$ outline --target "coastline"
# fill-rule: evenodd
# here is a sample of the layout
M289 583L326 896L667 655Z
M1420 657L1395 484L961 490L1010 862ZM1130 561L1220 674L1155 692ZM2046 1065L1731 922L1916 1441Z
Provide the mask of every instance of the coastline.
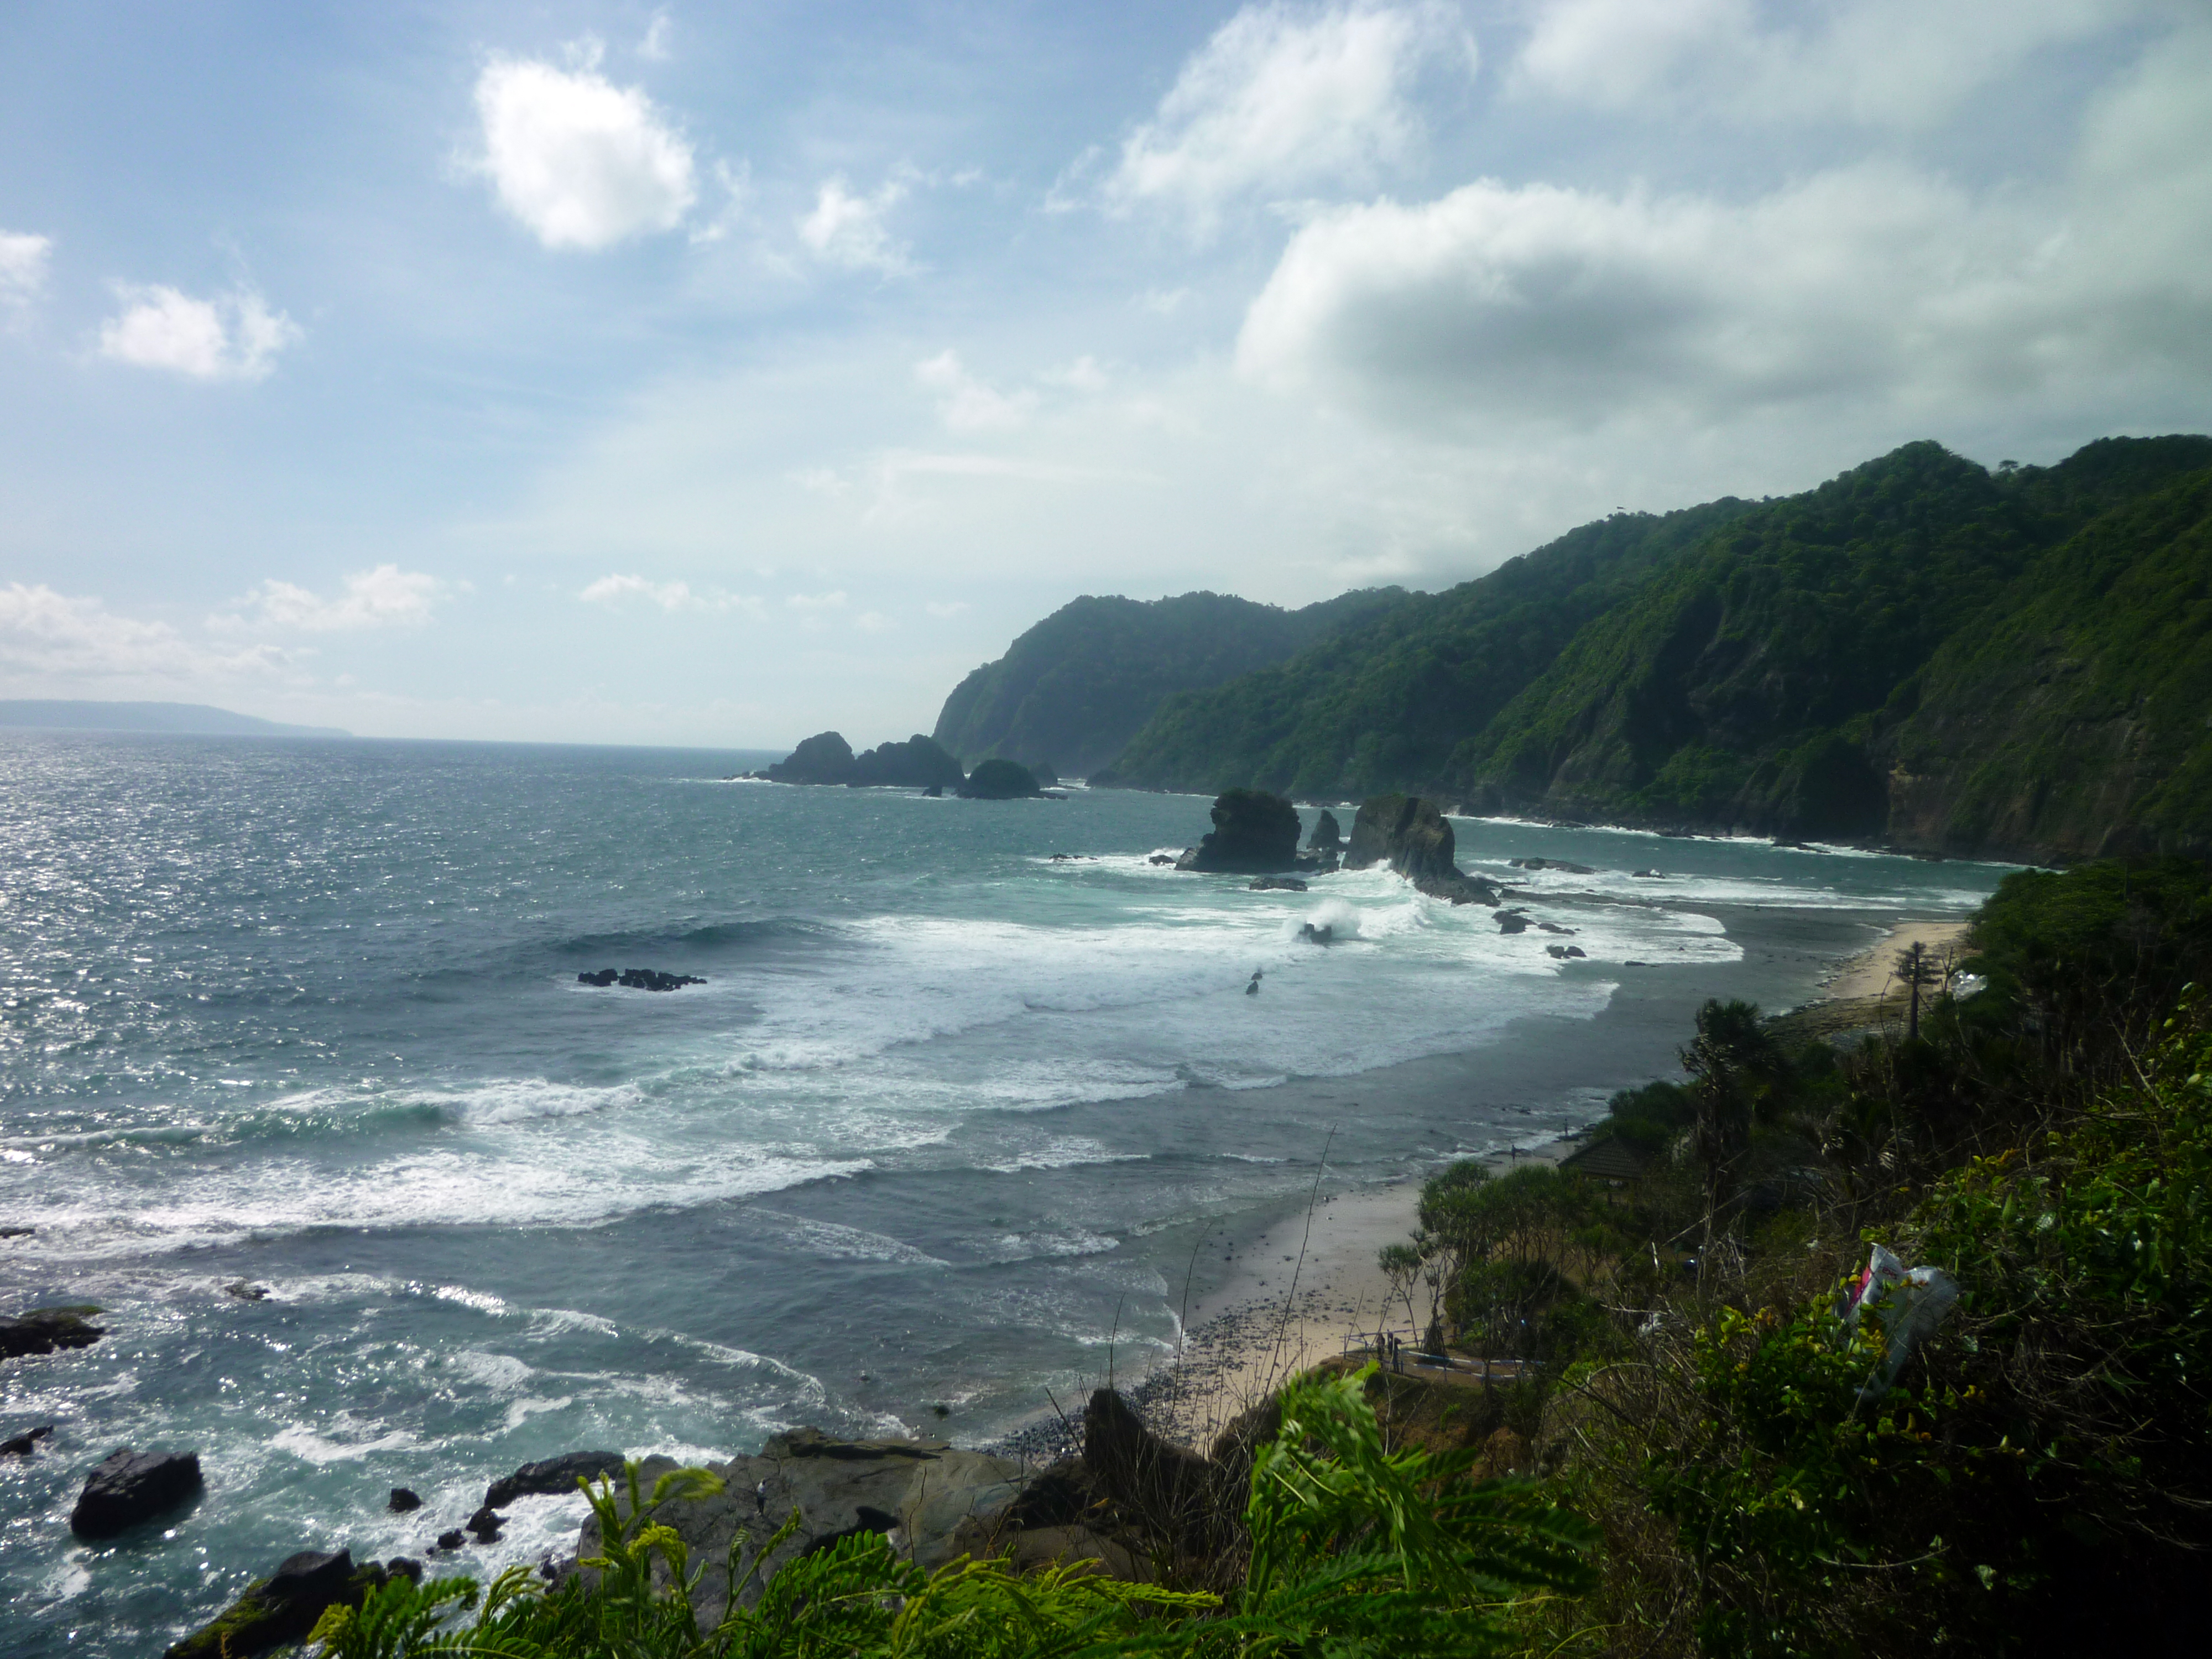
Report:
M1189 1301L1176 1349L1152 1365L1129 1390L1156 1432L1204 1452L1231 1422L1292 1376L1356 1349L1359 1336L1386 1328L1404 1337L1417 1331L1426 1313L1425 1289L1416 1287L1410 1314L1402 1294L1394 1297L1376 1260L1383 1245L1407 1240L1418 1224L1417 1207L1426 1171L1380 1184L1327 1193L1288 1213L1272 1212L1248 1233L1228 1223L1194 1246L1219 1273ZM1894 955L1917 939L1939 957L1960 941L1969 922L1954 917L1898 921L1874 944L1827 959L1827 972L1814 977L1812 996L1790 1020L1808 1019L1812 1029L1842 1030L1902 1017L1904 990L1894 983ZM1533 1126L1530 1141L1480 1158L1496 1172L1529 1160L1556 1164L1572 1151L1580 1129L1540 1131ZM1063 1426L1049 1422L1011 1437L1043 1449Z

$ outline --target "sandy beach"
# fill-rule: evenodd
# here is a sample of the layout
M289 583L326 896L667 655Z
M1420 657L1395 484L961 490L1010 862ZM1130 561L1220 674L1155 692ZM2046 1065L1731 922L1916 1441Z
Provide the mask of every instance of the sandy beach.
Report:
M1881 941L1846 960L1823 988L1824 1000L1838 1001L1879 998L1902 1000L1905 989L1897 981L1894 963L1899 952L1917 939L1940 964L1945 953L1960 945L1969 924L1962 919L1908 921L1896 924Z
M1410 1342L1429 1314L1426 1286L1414 1286L1411 1310L1403 1294L1395 1295L1377 1261L1382 1247L1407 1239L1416 1226L1421 1182L1408 1182L1333 1196L1243 1238L1217 1237L1211 1245L1233 1259L1237 1271L1189 1310L1181 1353L1152 1372L1136 1390L1148 1421L1159 1431L1203 1449L1237 1414L1262 1400L1285 1379L1389 1331ZM1500 1174L1520 1163L1556 1164L1577 1143L1557 1139L1485 1160Z

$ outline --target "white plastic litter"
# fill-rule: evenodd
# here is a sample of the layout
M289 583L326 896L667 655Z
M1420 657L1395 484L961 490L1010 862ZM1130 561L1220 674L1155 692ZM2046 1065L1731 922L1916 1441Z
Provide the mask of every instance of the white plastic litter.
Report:
M1856 1330L1862 1314L1871 1307L1889 1339L1886 1354L1858 1395L1861 1403L1869 1403L1887 1395L1906 1363L1948 1315L1958 1301L1960 1287L1944 1269L1926 1267L1909 1268L1885 1246L1875 1244L1867 1267L1850 1292L1843 1316L1846 1330Z

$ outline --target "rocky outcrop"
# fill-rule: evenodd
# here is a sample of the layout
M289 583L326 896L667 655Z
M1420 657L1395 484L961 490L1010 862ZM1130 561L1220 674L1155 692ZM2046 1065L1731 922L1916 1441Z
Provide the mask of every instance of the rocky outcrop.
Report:
M1342 851L1342 838L1339 822L1331 811L1325 808L1321 810L1307 842L1307 850L1316 853L1337 854Z
M402 1558L380 1567L373 1561L356 1568L348 1550L330 1553L302 1552L288 1558L268 1577L257 1581L217 1619L167 1649L163 1659L233 1659L305 1639L327 1609L339 1604L360 1607L369 1591L395 1577L420 1577L420 1564Z
M54 1425L47 1424L36 1426L22 1434L0 1441L0 1456L12 1456L30 1457L34 1454L38 1443L51 1437L54 1431Z
M856 755L842 734L833 731L819 733L801 742L789 757L757 775L771 781L820 786L891 787L926 789L957 787L963 778L960 762L929 737L916 733L902 743L887 743Z
M1385 864L1425 894L1457 904L1474 902L1496 906L1502 894L1494 883L1467 876L1456 867L1455 831L1434 803L1420 798L1393 793L1370 798L1359 808L1344 857L1345 868L1356 871Z
M831 730L804 739L782 762L770 765L762 775L772 781L796 784L842 785L853 780L855 756L842 734Z
M670 992L691 985L705 984L708 981L702 977L667 973L648 969L628 968L618 970L611 968L591 972L579 972L577 982L602 988L616 986L653 992Z
M70 1518L71 1531L90 1540L112 1537L176 1507L201 1489L202 1477L197 1454L153 1451L139 1454L126 1448L115 1451L88 1475Z
M512 1474L489 1485L483 1503L487 1509L506 1508L523 1496L567 1496L576 1492L578 1480L594 1480L621 1474L626 1465L623 1454L606 1451L579 1451L522 1465Z
M106 1334L104 1328L90 1325L88 1318L101 1310L89 1304L33 1309L15 1317L0 1317L0 1358L45 1354L90 1346Z
M1597 874L1595 868L1565 860L1547 859L1542 857L1516 858L1510 861L1512 866L1534 871L1547 871L1580 875Z
M996 758L981 761L955 792L963 799L998 800L1042 797L1045 793L1034 775L1027 768L1009 760Z
M1301 825L1296 809L1287 799L1264 791L1234 787L1218 796L1210 811L1214 829L1178 861L1176 867L1184 871L1255 874L1314 867L1299 860L1297 845Z
M1291 877L1269 876L1257 878L1249 884L1249 890L1259 891L1276 890L1302 892L1309 891L1309 885L1304 880Z
M980 1526L999 1518L1020 1493L1020 1464L927 1439L837 1440L805 1428L770 1437L760 1455L706 1466L725 1483L723 1492L711 1498L673 1499L654 1513L655 1522L672 1528L688 1547L691 1562L708 1564L692 1602L702 1627L712 1626L726 1607L726 1577L721 1569L741 1531L745 1534L738 1559L742 1596L756 1600L762 1583L788 1561L845 1537L869 1531L888 1535L894 1547L926 1570L935 1570L963 1552L954 1538L971 1521ZM756 1551L797 1512L798 1528L748 1581ZM640 1489L649 1495L658 1478L678 1468L672 1459L654 1456L640 1464ZM576 1553L585 1561L602 1553L597 1515L584 1522ZM617 1489L617 1508L627 1513L628 1492Z

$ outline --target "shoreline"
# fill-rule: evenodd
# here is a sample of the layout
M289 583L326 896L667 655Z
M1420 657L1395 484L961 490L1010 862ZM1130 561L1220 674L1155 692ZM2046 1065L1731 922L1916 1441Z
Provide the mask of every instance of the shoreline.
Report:
M1224 1227L1213 1240L1226 1249L1207 1252L1210 1265L1230 1268L1191 1299L1175 1352L1152 1362L1133 1384L1121 1383L1155 1431L1204 1453L1232 1421L1294 1375L1353 1350L1356 1337L1382 1329L1416 1334L1426 1312L1426 1287L1415 1286L1411 1314L1402 1294L1394 1297L1376 1258L1384 1245L1410 1239L1426 1171L1376 1185L1328 1192L1240 1237ZM1917 939L1939 959L1962 939L1967 919L1907 919L1889 925L1881 939L1832 961L1802 1012L1849 1012L1869 1025L1902 1008L1905 994L1893 983L1894 953ZM1497 1172L1530 1160L1556 1164L1573 1150L1581 1130L1539 1131L1529 1142L1479 1159ZM1068 1424L1048 1415L1021 1427L1000 1443L1042 1455L1071 1445Z

